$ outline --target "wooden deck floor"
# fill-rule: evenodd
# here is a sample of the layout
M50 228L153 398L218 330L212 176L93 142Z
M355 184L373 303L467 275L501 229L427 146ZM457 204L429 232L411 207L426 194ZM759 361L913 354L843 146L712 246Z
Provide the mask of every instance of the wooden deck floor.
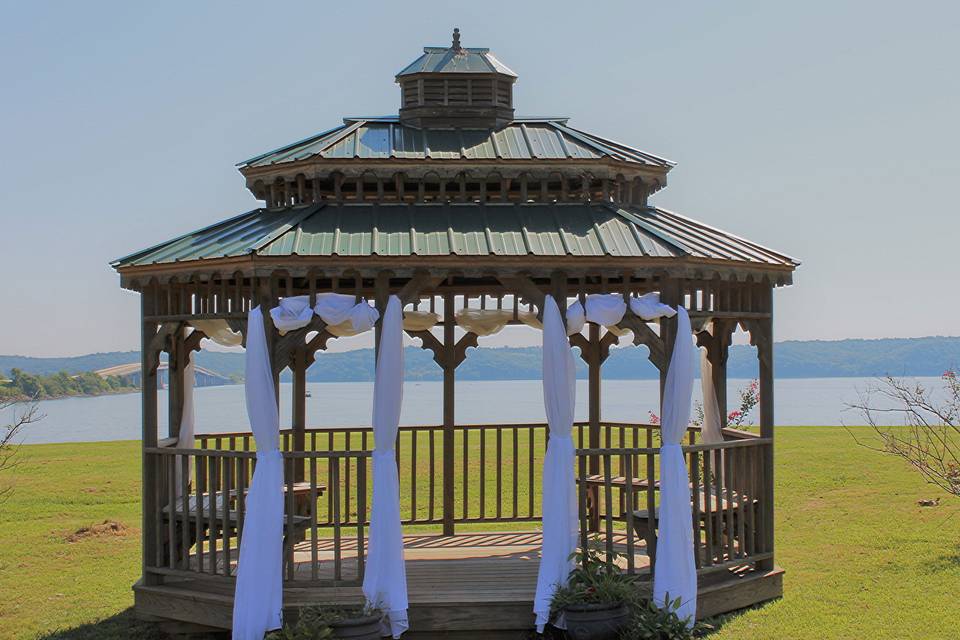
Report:
M407 638L522 638L532 628L534 620L532 610L542 537L538 532L492 533L465 533L450 537L431 534L406 535L404 539L411 631ZM225 628L230 626L232 608L232 582L222 579L166 577L163 585L136 588L136 611L150 615ZM284 605L291 608L313 604L355 604L363 599L360 586L332 587L305 585L285 587ZM717 577L701 587L702 594L720 596L718 604L709 606L712 612L727 603L745 606L780 594L781 583L778 572L773 583L764 583L766 587L746 586L745 596L730 598L721 579L743 580L744 576ZM298 579L311 579L311 555L309 543L300 543L295 550ZM319 552L319 574L321 579L333 577L334 567L332 542L322 541ZM356 546L345 545L340 569L349 577L355 570ZM636 566L642 570L649 564L643 546L639 544L635 551Z

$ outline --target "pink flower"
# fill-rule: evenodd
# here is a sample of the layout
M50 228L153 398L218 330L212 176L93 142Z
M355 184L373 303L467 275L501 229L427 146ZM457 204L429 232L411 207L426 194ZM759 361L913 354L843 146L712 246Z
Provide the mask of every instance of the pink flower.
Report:
M651 411L648 411L649 420L651 425L656 425L660 424L660 419L658 415Z
M945 379L955 379L956 377L956 372L952 370L947 370L941 375Z
M737 410L731 411L728 416L728 420L734 420L739 417L740 417L741 413L740 411Z

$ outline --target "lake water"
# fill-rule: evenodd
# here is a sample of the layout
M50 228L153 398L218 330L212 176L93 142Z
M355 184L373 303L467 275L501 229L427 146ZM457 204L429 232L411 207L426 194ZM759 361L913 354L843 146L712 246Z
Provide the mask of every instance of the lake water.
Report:
M46 417L27 428L22 439L24 443L99 441L140 438L140 394L126 394L42 401L38 410ZM847 409L847 404L857 401L859 392L876 383L872 378L779 379L775 386L775 412L777 425L822 425L863 424L864 420L857 412ZM466 381L457 383L456 418L459 423L545 422L540 381L535 380L518 381ZM308 427L368 425L370 420L373 383L310 383L308 388L312 395L307 401ZM244 387L238 385L198 388L195 394L197 433L248 430L244 401ZM602 383L602 415L606 420L646 422L649 410L657 410L658 380L612 380ZM406 382L401 424L438 424L442 422L441 412L442 382ZM577 381L577 420L587 420L587 381ZM281 384L281 425L290 425L291 384ZM748 384L748 380L730 380L728 392L730 408L736 408L740 390ZM159 392L160 425L166 424L167 394ZM940 380L919 378L935 388ZM0 416L0 424L6 424L11 416L7 413ZM700 396L698 380L693 398ZM161 435L165 435L165 426L161 426Z

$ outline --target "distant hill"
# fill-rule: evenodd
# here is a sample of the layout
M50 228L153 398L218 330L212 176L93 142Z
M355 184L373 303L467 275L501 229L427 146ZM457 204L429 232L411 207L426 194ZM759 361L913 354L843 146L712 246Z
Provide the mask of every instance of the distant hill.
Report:
M870 377L888 374L899 376L938 376L946 369L960 367L960 337L927 337L923 338L825 341L788 341L775 344L775 367L777 376L784 378L850 377ZM458 380L540 379L541 350L537 347L472 349L457 372ZM91 354L64 358L38 358L18 356L0 356L0 372L6 373L15 367L30 373L47 375L63 370L73 374L139 361L138 351ZM372 348L340 353L320 353L307 378L315 382L350 381L371 381L374 375L374 361ZM652 379L658 375L642 348L612 349L603 371L605 379ZM204 351L197 354L197 364L226 376L242 376L244 368L243 354ZM407 378L411 380L441 380L442 374L432 360L432 354L416 347L407 347L406 352ZM731 378L751 378L757 375L755 348L745 345L731 347L729 374ZM586 366L577 359L578 377L586 378Z

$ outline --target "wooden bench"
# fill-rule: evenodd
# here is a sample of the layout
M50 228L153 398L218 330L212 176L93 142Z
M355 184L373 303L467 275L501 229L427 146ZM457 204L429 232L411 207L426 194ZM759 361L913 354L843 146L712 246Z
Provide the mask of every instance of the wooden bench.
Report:
M175 556L179 562L182 558L182 548L183 525L187 526L187 536L191 547L197 543L201 536L218 537L226 528L232 537L238 537L241 529L241 522L235 505L239 494L235 489L225 493L221 492L216 494L215 502L211 504L211 493L201 493L200 507L199 513L196 496L192 494L187 497L187 511L185 515L182 496L176 499L172 508L175 533L174 543L180 552ZM293 494L297 513L291 514L284 512L283 531L283 543L284 557L287 557L293 545L304 538L311 525L311 517L300 512L310 496L311 491L310 482L298 482L293 484ZM163 518L164 546L170 544L169 535L169 521L171 517L171 505L167 504L162 510ZM325 490L325 486L317 484L317 497L322 496ZM285 484L283 488L285 505L289 486ZM249 491L245 488L244 495Z
M723 496L718 497L715 493L705 494L701 492L698 496L699 508L698 512L700 524L705 524L709 518L716 518L719 525L713 532L715 538L714 542L718 543L727 522L724 515L729 509L732 513L733 526L735 530L739 523L739 514L742 507L747 507L755 510L760 502L756 499L751 499L747 496L732 491L732 501ZM649 530L651 520L649 510L636 510L632 511L634 532L646 541L648 550L656 545L656 538L659 527L659 517L660 507L656 507L652 516L653 530ZM755 513L753 520L757 521Z

